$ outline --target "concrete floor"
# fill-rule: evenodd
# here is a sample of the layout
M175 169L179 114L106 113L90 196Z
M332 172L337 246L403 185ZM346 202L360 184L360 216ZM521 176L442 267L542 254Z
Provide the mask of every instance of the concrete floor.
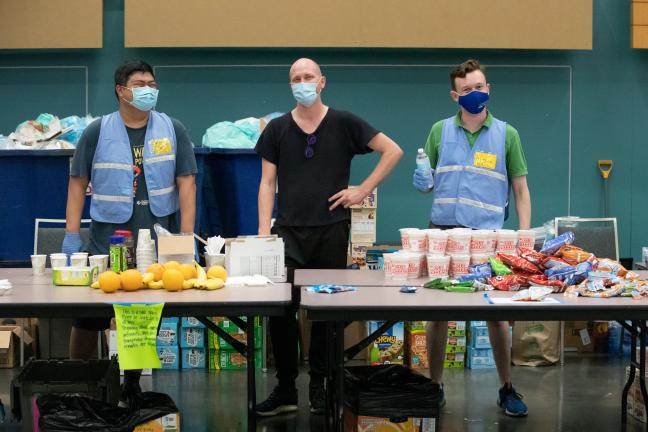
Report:
M498 383L495 370L447 370L445 376L447 405L443 410L439 431L497 432L520 431L530 432L569 431L621 431L620 397L625 375L625 361L619 357L592 354L588 355L567 354L565 366L531 368L515 367L513 371L514 385L529 407L529 416L521 419L510 418L502 414L496 404ZM155 371L153 377L144 377L142 383L145 389L168 393L175 400L181 411L182 432L220 431L246 431L245 373L232 371L216 373L199 370L182 371ZM307 373L299 376L298 385L300 396L298 413L260 420L257 425L257 431L323 431L323 418L308 413L308 388ZM272 373L257 375L257 393L259 401L268 394L276 383ZM8 383L16 370L0 370L0 396L9 410ZM646 426L629 417L626 432L646 430ZM0 426L0 430L20 431L20 426L9 421Z

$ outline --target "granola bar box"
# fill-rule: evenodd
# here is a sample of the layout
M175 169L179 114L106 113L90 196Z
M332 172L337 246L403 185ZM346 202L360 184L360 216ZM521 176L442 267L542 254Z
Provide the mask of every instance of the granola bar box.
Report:
M405 340L405 326L404 322L397 322L394 326L376 338L370 348L369 364L373 365L388 364L404 364ZM370 334L377 330L386 321L367 321L368 334Z
M428 369L427 347L427 343L426 339L427 333L425 329L425 325L420 326L406 325L406 355L407 365L412 369Z
M236 351L209 349L208 369L213 370L240 370L246 368L246 358L241 354ZM262 350L258 349L255 352L255 368L260 369L262 365Z

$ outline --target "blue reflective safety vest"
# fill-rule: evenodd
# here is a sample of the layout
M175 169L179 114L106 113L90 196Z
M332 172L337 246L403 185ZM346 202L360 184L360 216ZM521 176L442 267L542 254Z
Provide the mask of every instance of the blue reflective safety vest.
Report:
M442 137L435 174L434 196L430 219L436 225L456 225L479 229L500 229L504 223L505 211L508 202L509 188L505 151L506 123L494 118L490 127L484 127L471 149L463 128L455 123L455 116L443 121Z
M112 223L125 223L131 218L133 210L133 182L134 178L132 150L124 122L118 111L102 117L101 126L97 147L93 160L91 178L93 190L90 212L91 219L101 222ZM175 132L171 119L165 114L151 110L146 130L143 157L143 162L150 209L155 216L162 217L176 212L179 208L179 200L175 180L176 153L177 147Z

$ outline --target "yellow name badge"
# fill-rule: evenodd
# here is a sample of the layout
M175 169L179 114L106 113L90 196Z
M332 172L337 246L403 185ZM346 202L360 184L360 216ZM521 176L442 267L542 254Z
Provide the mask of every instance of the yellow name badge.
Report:
M165 138L155 139L150 141L150 145L154 154L157 155L161 155L169 153L172 151L171 147L171 143L169 138Z
M482 152L476 152L474 158L474 166L484 168L491 169L495 169L497 161L497 156L494 154Z

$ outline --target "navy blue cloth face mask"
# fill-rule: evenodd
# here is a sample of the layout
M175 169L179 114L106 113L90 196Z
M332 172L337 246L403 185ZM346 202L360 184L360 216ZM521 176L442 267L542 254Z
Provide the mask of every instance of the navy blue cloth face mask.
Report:
M458 101L459 105L467 111L472 114L478 114L482 112L485 108L489 99L489 95L490 94L475 90L467 94L459 96Z

